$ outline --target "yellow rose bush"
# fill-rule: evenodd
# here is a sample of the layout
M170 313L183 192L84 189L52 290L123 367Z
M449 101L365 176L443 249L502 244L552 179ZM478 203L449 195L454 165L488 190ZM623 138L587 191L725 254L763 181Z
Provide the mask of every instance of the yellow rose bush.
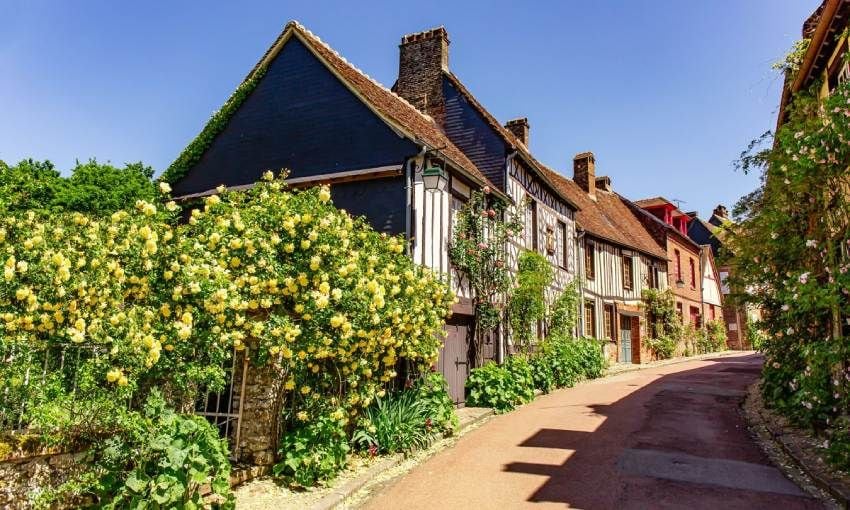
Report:
M42 434L91 442L118 429L127 410L138 410L153 391L179 410L189 408L200 392L224 387L224 364L236 351L245 349L254 364L271 364L282 381L285 429L322 418L350 430L360 413L393 383L400 367L420 373L435 363L441 343L443 323L455 300L442 278L416 265L404 254L404 240L376 233L367 224L334 207L327 187L289 191L282 180L269 175L245 193L220 190L180 217L178 207L167 200L168 187L160 187L164 203L142 202L106 217L28 212L0 219L0 356L0 383L10 389L0 408L0 424L5 430L28 423Z
M246 192L224 192L209 198L189 216L190 236L183 236L179 253L193 253L174 273L174 285L183 290L178 317L191 311L191 320L175 319L175 329L192 328L192 335L208 335L239 350L247 346L255 362L272 364L277 369L283 390L284 431L319 423L349 431L363 411L393 383L402 361L409 372L423 372L435 363L442 340L442 326L455 300L445 283L436 275L414 264L404 253L403 240L376 233L361 220L355 220L332 205L327 187L292 193L284 190L283 181L271 179ZM319 437L342 437L335 431L324 431ZM184 292L194 284L195 292Z

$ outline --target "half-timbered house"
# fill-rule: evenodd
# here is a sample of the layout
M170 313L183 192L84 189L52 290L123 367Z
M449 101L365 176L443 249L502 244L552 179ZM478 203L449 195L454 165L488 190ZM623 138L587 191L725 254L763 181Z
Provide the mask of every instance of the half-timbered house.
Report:
M667 289L667 252L659 246L629 206L628 201L613 191L610 178L606 176L595 177L595 155L587 152L574 156L574 175L572 180L550 170L554 180L579 208L576 214L577 228L578 276L580 280L583 300L580 318L581 332L584 336L607 340L604 346L606 356L612 361L630 363L642 363L650 360L650 353L645 340L649 334L642 298L643 290L650 288Z
M485 174L445 132L439 117L431 116L364 74L296 21L289 23L222 110L231 110L228 119L215 119L167 172L176 197L190 199L215 193L219 185L240 190L258 181L265 170L289 169L288 184L297 187L329 183L334 204L356 216L363 216L379 231L407 237L408 253L416 262L450 276L448 245L451 238L451 216L473 189L489 186L495 196L510 203L511 198ZM456 276L450 278L461 301L456 305L454 318L447 325L447 347L440 362L458 402L462 401L467 358L466 343L471 307L470 291ZM425 168L439 167L446 175L435 189L426 189ZM489 357L496 357L498 348L491 343Z
M548 258L553 267L554 281L545 294L550 303L576 275L576 257L574 243L576 205L561 191L543 165L534 158L529 149L529 124L526 118L512 120L503 125L484 107L449 68L449 39L445 28L438 28L404 36L400 46L399 76L393 90L435 120L454 145L462 151L499 190L509 195L526 220L523 234L514 238L509 247L509 267L515 268L518 255L523 250L535 250ZM506 341L495 341L495 356L500 359L510 350L509 332L503 328L496 333ZM460 207L464 197L454 194L455 207ZM537 324L537 336L545 336L543 325Z

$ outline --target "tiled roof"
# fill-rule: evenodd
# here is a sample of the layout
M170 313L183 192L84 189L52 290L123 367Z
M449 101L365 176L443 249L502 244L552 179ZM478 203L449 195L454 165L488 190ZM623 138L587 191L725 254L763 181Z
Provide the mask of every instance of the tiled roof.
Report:
M618 194L597 189L595 202L572 180L543 165L544 171L548 173L548 177L558 186L561 193L568 195L570 199L578 205L579 209L576 214L576 221L589 235L629 249L633 249L654 257L667 260L666 250L652 236L628 205L626 200Z
M275 57L289 37L294 35L327 64L338 78L348 85L357 96L366 103L378 114L391 122L407 135L432 149L438 149L440 154L448 160L450 164L478 183L496 189L492 184L468 157L450 141L431 118L424 114L384 86L350 63L318 37L296 21L290 21L248 76L249 77L257 70Z
M534 158L524 143L500 123L475 97L455 75L449 71L444 71L444 75L449 81L467 100L472 107L476 109L479 113L510 148L516 150L520 155L540 176L553 190L561 196L560 198L575 208L579 206L568 196L563 194L556 184L552 182L551 177L547 172L548 168Z

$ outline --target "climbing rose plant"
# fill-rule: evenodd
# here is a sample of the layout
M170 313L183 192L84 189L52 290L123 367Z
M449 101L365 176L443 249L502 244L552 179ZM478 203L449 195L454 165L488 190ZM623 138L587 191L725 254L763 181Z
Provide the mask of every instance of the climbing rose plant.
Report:
M252 190L232 193L223 188L190 211L186 223L178 224L178 205L138 201L133 207L102 218L76 213L44 214L29 212L0 218L0 356L0 384L13 398L0 400L0 426L6 430L19 424L8 419L22 408L32 433L68 444L93 444L126 428L126 409L139 409L150 393L160 390L171 408L188 409L201 391L221 389L225 381L224 367L235 351L246 350L255 365L272 368L280 387L280 405L288 428L322 419L344 428L385 391L402 363L415 373L425 372L435 363L441 343L443 324L455 299L441 278L406 258L402 239L377 233L365 223L332 206L328 187L290 192L283 181L270 172ZM83 352L74 363L52 363L67 353ZM165 201L171 188L163 182L160 187Z
M735 267L732 289L743 289L735 296L740 302L761 308L766 338L761 347L766 355L763 390L768 402L797 421L821 432L834 460L846 469L850 469L848 433L850 429L848 386L850 379L850 346L847 335L847 319L850 315L850 257L850 201L850 88L845 84L837 87L829 97L819 101L816 92L820 85L796 94L786 111L788 116L768 147L761 150L757 140L742 156L739 164L746 172L757 168L763 172L761 187L740 201L735 212L741 222L728 227ZM771 141L768 133L762 140Z
M491 196L489 188L485 187L483 191L474 191L469 200L458 213L449 253L454 267L466 278L473 293L473 302L475 325L470 342L475 367L483 364L483 349L484 333L493 330L500 322L504 306L504 298L512 284L508 266L507 242L522 231L522 222L513 209Z

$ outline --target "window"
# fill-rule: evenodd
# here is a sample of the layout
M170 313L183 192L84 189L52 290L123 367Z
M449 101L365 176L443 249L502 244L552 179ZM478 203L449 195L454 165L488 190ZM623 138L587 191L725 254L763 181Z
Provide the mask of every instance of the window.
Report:
M693 258L689 258L690 270L690 284L692 289L696 289L696 275L695 262Z
M558 234L561 245L559 265L563 268L567 268L568 254L567 229L565 223L561 221L558 221Z
M677 313L679 316L681 321L684 323L684 321L683 306L681 302L677 302L676 305L676 309Z
M715 307L712 305L711 304L709 308L710 316L710 320L713 321L716 319L716 314Z
M538 218L536 201L530 200L528 204L527 215L527 227L528 231L526 237L527 247L535 251L538 251Z
M554 255L556 252L556 244L555 233L551 227L546 227L545 238L546 255Z
M701 318L699 308L691 306L689 311L690 313L690 320L694 327L699 328L701 327Z
M649 283L650 288L655 289L659 289L659 269L654 265L650 268L649 275L650 280Z
M622 258L623 287L623 288L630 291L633 287L633 258L629 256L623 255Z
M584 332L585 336L592 337L596 337L595 330L595 311L594 302L590 301L586 301L584 307Z
M606 304L604 307L603 325L604 331L604 337L610 340L614 339L613 335L614 329L613 320L614 322L614 309L613 305Z
M676 283L683 282L681 264L681 255L679 250L674 250L674 265L675 263L674 272L676 276Z
M587 241L585 247L585 274L586 278L592 280L595 276L595 246L593 242Z

